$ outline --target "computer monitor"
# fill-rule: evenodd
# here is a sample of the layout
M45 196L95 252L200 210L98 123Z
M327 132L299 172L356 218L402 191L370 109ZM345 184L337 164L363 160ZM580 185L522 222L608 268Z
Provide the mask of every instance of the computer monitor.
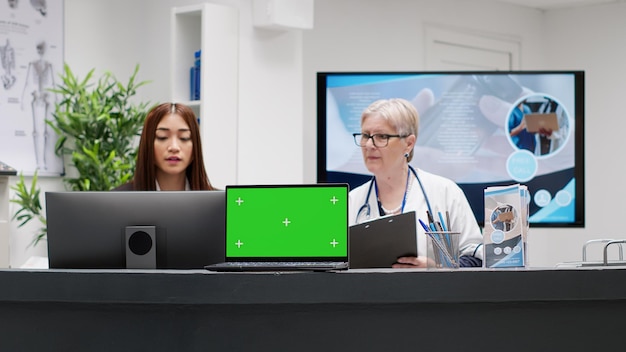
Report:
M46 205L49 268L82 269L123 269L127 268L150 269L201 269L206 265L224 261L225 191L162 191L158 192L49 192L45 193Z

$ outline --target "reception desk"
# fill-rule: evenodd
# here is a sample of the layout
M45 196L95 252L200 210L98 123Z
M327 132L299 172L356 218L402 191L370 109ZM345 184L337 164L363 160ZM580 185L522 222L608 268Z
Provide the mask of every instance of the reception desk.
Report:
M0 350L6 351L402 351L608 351L625 349L624 328L626 324L626 268L601 269L527 270L478 270L438 271L416 270L349 271L340 273L213 273L205 271L182 271L0 270Z

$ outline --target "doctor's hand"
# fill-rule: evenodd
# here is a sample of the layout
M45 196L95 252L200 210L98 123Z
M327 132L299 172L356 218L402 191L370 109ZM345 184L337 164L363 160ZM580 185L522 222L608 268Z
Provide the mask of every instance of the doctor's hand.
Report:
M391 268L427 268L428 266L428 259L424 257L401 257L397 259L397 263L393 264Z
M543 127L541 127L538 132L539 134L543 136L550 137L552 135L553 131L552 129L547 129Z
M497 126L504 128L507 126L509 115L509 113L512 109L513 104L491 95L483 95L478 102L479 109L486 118ZM535 93L526 87L522 87L522 91L519 98Z
M505 133L495 133L489 137L485 139L474 154L483 171L506 178L509 177L506 171L505 164L508 157L514 150ZM450 163L442 165L441 161L446 155L445 150L420 144L420 136L418 131L417 143L414 148L416 156L413 164L421 168L430 165L435 165L436 173L443 173L452 178L465 177L476 165L471 163L461 164ZM477 105L484 118L496 125L498 129L505 131L508 119L508 115L512 104L491 95L485 95L479 98ZM427 116L427 111L435 105L436 99L431 89L425 88L417 93L411 101L416 108L421 119Z
M511 144L508 136L508 123L513 104L492 95L485 94L478 99L477 104L478 109L485 119L494 124L498 130L485 139L473 154L481 166L482 171L505 178L510 177L506 169L506 162L511 153L516 150ZM415 148L415 152L421 156L415 161L423 165L439 165L440 172L444 171L451 177L462 177L468 173L473 166L469 164L463 166L451 164L447 167L439 163L444 153L443 150L435 150L423 145L419 145L419 132L418 135L418 143ZM419 91L411 101L418 111L420 117L425 116L426 112L435 104L435 97L432 90L425 88ZM519 98L534 93L529 89L523 86ZM431 160L422 160L423 155Z

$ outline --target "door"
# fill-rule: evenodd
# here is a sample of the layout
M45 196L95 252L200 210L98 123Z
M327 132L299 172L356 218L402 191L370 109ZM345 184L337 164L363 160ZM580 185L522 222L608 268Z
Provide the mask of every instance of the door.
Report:
M489 71L494 70L519 70L520 40L513 38L504 38L494 35L469 33L465 31L434 26L427 26L426 31L426 69L436 71L473 70Z

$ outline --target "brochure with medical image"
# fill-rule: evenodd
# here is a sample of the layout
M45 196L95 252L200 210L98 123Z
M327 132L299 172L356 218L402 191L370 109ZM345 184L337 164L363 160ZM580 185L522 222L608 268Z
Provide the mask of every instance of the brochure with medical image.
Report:
M487 268L524 267L527 265L526 252L527 235L529 227L528 216L529 193L526 186L518 184L507 186L488 187L484 190L485 202L485 225L483 234L484 254L484 261Z

